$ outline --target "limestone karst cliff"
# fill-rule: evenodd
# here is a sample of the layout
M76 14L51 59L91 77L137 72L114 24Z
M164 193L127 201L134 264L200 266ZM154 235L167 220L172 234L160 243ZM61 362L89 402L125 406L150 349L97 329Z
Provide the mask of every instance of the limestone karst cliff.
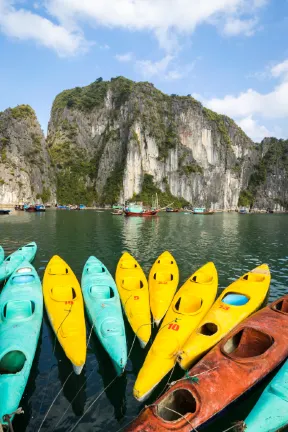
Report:
M131 198L136 195L140 197L144 179L149 180L151 189L164 191L169 197L175 196L195 205L205 205L216 208L229 208L237 206L240 191L247 187L250 174L258 155L254 144L232 120L208 110L190 96L184 97L163 94L150 83L136 83L122 77L118 77L108 82L97 80L89 86L65 91L58 95L53 104L48 131L48 142L50 154L57 171L57 193L60 201L74 201L80 197L101 202L112 202Z
M37 202L55 200L56 196L55 177L46 145L45 138L39 124L34 111L29 105L21 105L11 109L10 108L0 113L0 203L7 204L14 204L22 202Z
M137 83L122 77L118 77L105 82L100 78L88 86L64 91L55 98L52 108L46 142L33 110L28 105L22 105L0 113L0 202L5 204L39 200L63 203L108 204L133 198L149 203L157 191L161 206L173 202L176 207L187 203L197 206L203 205L217 209L236 208L238 204L250 207L280 209L288 208L288 141L267 138L260 144L253 143L231 118L210 111L190 96L166 95L147 82Z

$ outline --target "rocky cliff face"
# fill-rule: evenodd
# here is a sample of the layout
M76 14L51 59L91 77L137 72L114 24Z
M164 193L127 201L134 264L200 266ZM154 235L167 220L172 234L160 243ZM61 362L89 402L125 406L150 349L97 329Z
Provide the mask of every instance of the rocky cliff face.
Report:
M47 202L56 198L55 178L43 133L37 120L35 113L30 106L25 105L21 105L14 108L8 109L0 113L0 203L9 204L15 204L23 202Z
M247 189L242 191L240 195L240 204L246 205L255 208L263 209L267 208L279 210L283 210L288 209L288 140L279 140L275 138L265 138L258 147L259 157L258 162L253 168L253 172L249 179L248 185Z
M65 91L56 97L52 109L48 132L48 142L50 154L57 170L57 194L60 201L67 202L84 201L113 202L134 197L142 198L143 186L147 186L151 193L158 191L163 202L174 197L182 198L193 205L204 205L214 208L229 208L237 206L240 191L247 188L250 175L258 161L259 155L254 144L232 120L208 110L191 97L167 96L148 83L135 83L119 76L109 82L98 80L89 86Z

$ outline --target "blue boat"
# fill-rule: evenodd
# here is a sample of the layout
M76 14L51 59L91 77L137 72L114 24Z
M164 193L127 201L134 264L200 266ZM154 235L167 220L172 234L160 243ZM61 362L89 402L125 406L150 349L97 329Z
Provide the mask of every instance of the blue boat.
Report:
M260 397L260 398L248 416L245 421L246 429L245 427L245 432L275 432L288 425L288 361L287 359L282 367L266 388Z
M84 204L80 204L79 207L80 210L87 208L86 207Z
M24 261L13 273L6 284L0 296L0 424L6 424L3 420L3 416L13 413L18 407L28 380L38 341L40 332L43 314L43 298L40 278L32 265L28 261Z
M113 278L108 270L99 259L92 255L87 261L83 270L81 284L85 304L89 320L98 338L110 357L116 370L117 374L121 374L125 367L127 362L127 347L124 323L119 295Z
M0 282L9 278L9 277L13 272L23 261L27 261L32 262L36 254L37 250L37 246L35 242L32 242L22 247L21 247L5 259L0 266Z
M0 246L0 266L4 260L5 254L4 250L2 246Z
M36 212L45 212L46 210L45 206L42 204L37 205L39 204L35 205Z
M0 215L9 215L9 214L11 210L4 209L0 209Z

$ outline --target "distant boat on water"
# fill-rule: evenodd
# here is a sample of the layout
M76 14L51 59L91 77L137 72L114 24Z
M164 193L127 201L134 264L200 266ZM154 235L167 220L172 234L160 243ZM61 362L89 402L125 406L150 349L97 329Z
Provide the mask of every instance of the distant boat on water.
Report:
M205 207L201 207L203 208L193 208L193 214L196 215L213 215L214 213L214 211L208 210L207 211Z
M9 214L11 210L5 209L0 209L0 215L8 215Z
M242 207L242 208L239 209L239 214L248 214L247 208Z

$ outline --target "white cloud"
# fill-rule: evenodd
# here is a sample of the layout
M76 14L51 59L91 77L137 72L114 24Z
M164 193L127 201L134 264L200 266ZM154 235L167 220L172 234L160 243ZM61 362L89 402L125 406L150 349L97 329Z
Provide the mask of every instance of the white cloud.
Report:
M268 130L265 126L261 125L259 125L257 121L252 118L252 116L248 116L248 117L241 119L237 121L238 125L242 128L247 135L255 141L258 142L262 141L263 138L268 137L274 135L273 133Z
M56 24L45 18L26 10L22 9L17 10L7 1L0 0L0 30L6 35L21 40L33 40L40 44L56 51L59 56L69 56L84 50L87 48L87 44L81 32L71 32L64 27Z
M277 77L279 77L284 74L288 74L288 59L284 61L283 62L276 65L271 69L272 76Z
M243 20L236 18L232 18L227 20L224 26L223 31L224 34L230 36L237 36L241 34L245 35L246 36L251 36L255 33L257 24L258 24L258 19L256 18L249 19L245 20Z
M138 31L143 30L153 31L157 38L161 47L171 52L177 48L181 35L192 33L196 27L204 23L210 23L218 26L220 22L227 21L227 33L234 34L228 22L233 22L237 24L237 34L250 35L256 23L255 14L258 8L263 7L266 1L262 0L220 0L169 0L99 0L95 1L83 0L46 0L47 10L62 23L69 26L74 22L86 20L93 24L105 26L110 28L115 27ZM240 19L245 14L246 21Z
M270 68L270 76L280 79L280 83L275 85L272 91L265 93L260 93L253 89L250 89L237 95L227 95L223 98L214 98L204 101L204 104L214 111L225 114L234 118L238 123L245 130L247 134L255 139L271 134L278 135L276 125L271 133L265 126L260 125L255 120L255 116L264 119L288 119L288 60L286 60Z
M133 60L133 53L131 52L130 52L123 54L119 54L115 55L115 58L120 62L129 62Z
M138 72L142 74L144 78L149 79L154 76L164 76L167 70L167 69L174 57L170 55L164 56L161 60L154 62L150 60L137 60L136 63L136 68Z

